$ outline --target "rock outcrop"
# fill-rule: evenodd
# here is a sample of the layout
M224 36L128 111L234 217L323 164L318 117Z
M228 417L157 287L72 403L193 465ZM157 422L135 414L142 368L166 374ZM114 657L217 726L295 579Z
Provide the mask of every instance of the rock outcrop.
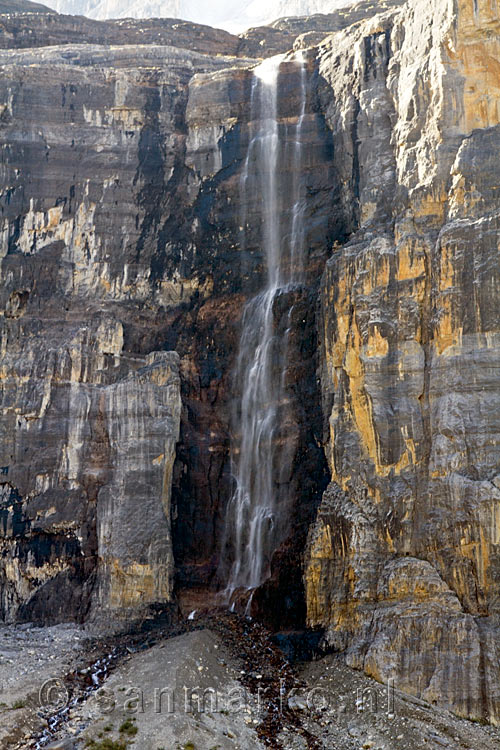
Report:
M161 219L155 201L169 179L176 185L187 86L197 64L208 70L228 63L172 48L115 48L113 52L88 45L72 48L5 53L2 71L2 311L2 534L1 617L42 620L81 619L103 609L122 610L170 600L174 581L170 517L171 481L180 420L179 356L164 346L165 328L169 327L168 309L197 292L173 273L170 280L151 279L155 247L146 241L151 224Z
M31 13L42 14L49 13L55 15L55 12L50 8L40 3L30 2L30 0L0 0L0 14L24 14Z
M30 13L0 13L0 48L7 49L36 48L50 46L64 46L72 44L112 45L147 45L176 47L209 55L238 55L242 46L239 37L232 35L225 31L187 22L177 19L146 19L139 21L131 19L104 22L76 16L55 14ZM135 60L137 67L141 67L141 60L139 55ZM247 53L242 50L241 57Z
M336 164L346 185L345 200L354 206L359 226L345 246L336 249L327 266L322 289L323 396L332 482L310 534L306 574L309 624L326 627L326 641L346 652L347 662L382 680L394 676L400 687L477 719L499 720L498 621L500 483L498 477L500 423L498 391L499 329L498 196L495 164L500 135L497 103L500 18L487 2L409 2L400 12L379 17L324 42L319 51L322 97L336 147Z
M327 646L343 651L349 664L470 718L498 722L500 712L499 639L499 299L497 154L500 143L500 16L490 0L394 0L386 3L365 2L328 16L285 20L239 37L171 21L106 23L38 14L0 17L0 161L1 315L0 609L3 619L82 620L101 611L136 616L144 605L164 604L191 589L204 601L218 588L225 508L233 490L229 454L232 379L245 301L261 287L264 272L257 205L242 205L241 177L251 132L251 68L259 57L293 48L306 49L308 95L304 123L307 254L305 284L276 298L275 326L288 335L286 470L282 479L294 499L289 537L275 554L272 576L254 596L253 609L276 628L305 624L323 629ZM280 139L291 139L298 118L298 69L291 53L281 65L277 125ZM247 225L245 247L240 242L242 216Z

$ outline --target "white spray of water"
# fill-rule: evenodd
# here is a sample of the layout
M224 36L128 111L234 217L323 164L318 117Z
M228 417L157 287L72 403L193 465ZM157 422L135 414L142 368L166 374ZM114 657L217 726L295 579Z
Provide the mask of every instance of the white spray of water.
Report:
M269 576L271 558L281 538L286 520L286 503L279 499L278 482L280 470L279 439L279 409L285 397L284 387L288 344L288 333L280 340L275 329L274 308L277 296L302 276L305 234L304 223L305 205L301 180L302 158L302 132L306 115L307 75L305 59L300 54L295 61L300 67L300 109L291 144L281 143L278 113L278 82L284 55L268 59L254 70L251 100L251 120L256 126L250 141L240 183L242 203L242 249L246 246L245 232L249 200L258 196L261 213L261 242L266 264L266 284L264 290L248 302L245 308L236 375L240 401L236 411L234 430L241 438L232 448L232 458L236 489L229 505L226 526L226 538L231 540L233 556L226 592L228 600L236 589L254 590ZM292 186L279 186L280 167L292 172Z

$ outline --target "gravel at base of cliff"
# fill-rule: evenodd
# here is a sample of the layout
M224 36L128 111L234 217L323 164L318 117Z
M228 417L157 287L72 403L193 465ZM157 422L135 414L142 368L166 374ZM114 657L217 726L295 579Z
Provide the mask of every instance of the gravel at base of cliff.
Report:
M164 633L131 637L120 641L124 654L98 692L72 708L66 722L44 747L71 750L106 747L105 741L119 743L130 750L192 749L197 750L260 750L265 747L290 750L370 750L420 750L425 747L461 750L495 750L500 740L499 729L462 720L448 712L381 685L344 665L339 655L329 655L295 667L289 664L260 625L235 617L220 616L185 625L192 630L170 638ZM14 733L0 747L21 750L36 747L35 738L44 723L33 719L38 709L34 690L47 674L64 678L79 660L81 665L100 649L109 649L112 644L85 643L85 631L65 626L43 629L22 626L0 630L0 637L8 643L9 664L2 662L2 681L10 685L8 697L28 705L16 710L2 709L2 726L18 727L17 741ZM36 652L39 665L30 675L29 651ZM16 671L22 677L14 689ZM29 740L29 727L36 729Z

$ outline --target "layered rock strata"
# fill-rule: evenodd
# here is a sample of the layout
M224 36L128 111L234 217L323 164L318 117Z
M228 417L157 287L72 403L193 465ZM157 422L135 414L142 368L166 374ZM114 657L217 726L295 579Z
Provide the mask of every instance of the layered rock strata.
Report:
M255 611L278 628L296 626L305 616L310 626L325 629L325 643L344 652L347 662L381 680L395 678L399 688L479 720L498 721L500 701L498 664L499 600L498 233L498 190L500 22L498 11L488 0L410 0L388 4L364 3L332 16L283 21L239 38L170 21L156 23L91 26L67 17L15 16L1 18L0 175L2 410L0 602L3 619L85 619L100 610L137 614L143 605L171 602L174 576L177 591L217 589L225 509L233 488L228 454L232 377L245 301L261 287L264 273L257 206L242 205L240 183L251 133L251 59L296 46L307 49L308 102L304 128L307 255L306 283L275 303L277 329L290 331L290 361L285 380L291 415L286 434L287 484L294 499L290 536L275 555L272 577L254 597ZM278 109L280 139L295 133L299 80L291 55L281 66ZM71 26L81 44L61 44ZM240 243L242 217L247 223L245 248Z
M498 87L500 16L489 2L409 2L399 13L382 16L328 40L318 49L323 103L336 145L336 163L346 187L344 199L354 205L359 227L344 247L336 248L327 265L322 291L323 398L332 482L310 534L306 571L309 624L325 626L327 643L346 652L347 661L383 681L393 676L403 690L452 707L462 715L498 722L500 706L498 626L500 483L498 479L500 422L498 389L499 321L498 205L496 156L500 141Z
M94 617L100 609L139 614L143 605L170 602L174 569L178 587L216 587L226 503L233 490L229 459L229 421L233 392L232 377L244 301L260 287L264 273L258 228L261 219L257 205L242 206L239 185L250 138L251 59L200 54L179 47L83 44L2 51L2 199L1 206L5 440L2 478L5 491L3 618L49 619ZM331 210L337 185L333 172L330 134L312 95L304 122L308 166L302 178L308 198L309 284L286 294L295 301L291 320L288 299L277 300L276 317L281 331L290 326L291 365L287 381L293 416L289 431L288 482L296 500L298 525L304 539L325 483L325 459L320 445L321 419L316 374L315 294L329 246L338 233ZM298 94L299 67L293 60L283 64L279 135L291 142L300 110ZM288 597L287 618L304 618L300 559L293 559L293 597ZM179 387L183 406L170 512L172 457L179 430ZM242 214L252 229L244 252L238 249ZM35 559L21 551L22 544L34 550Z
M116 48L112 51L86 45L79 48L6 53L2 61L2 303L2 443L1 447L2 527L1 611L3 619L83 619L94 611L139 609L144 605L170 601L173 582L173 562L170 523L171 480L180 420L179 356L164 345L170 322L166 311L196 293L197 281L185 282L175 272L160 281L153 274L155 246L147 235L156 221L168 222L168 201L175 201L180 156L185 138L183 114L193 70L228 65L224 58L214 60L173 48ZM155 203L170 180L172 188L162 211Z
M143 44L175 46L210 55L228 55L261 58L284 53L295 47L306 47L319 42L330 33L341 30L377 13L403 4L405 0L361 1L330 13L280 19L269 26L252 28L238 36L223 30L174 18L137 19L125 18L117 20L100 21L80 16L54 13L27 0L11 1L0 7L0 48L8 49L86 43L114 45Z

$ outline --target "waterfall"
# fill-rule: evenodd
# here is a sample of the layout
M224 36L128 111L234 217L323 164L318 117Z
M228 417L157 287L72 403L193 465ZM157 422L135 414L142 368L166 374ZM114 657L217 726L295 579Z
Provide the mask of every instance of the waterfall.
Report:
M233 421L233 433L239 437L232 445L232 465L236 488L228 507L226 523L226 541L232 549L232 565L227 582L226 595L229 600L236 589L254 590L269 576L272 555L283 539L287 521L287 497L280 497L279 484L281 459L279 445L281 425L280 413L286 400L285 385L289 334L278 336L275 326L274 308L277 297L301 279L304 262L304 199L302 188L302 131L306 113L307 75L305 60L300 55L292 64L299 65L300 106L293 132L282 126L285 135L281 140L278 112L278 81L284 56L278 56L265 61L253 71L251 102L251 135L240 184L242 211L241 249L246 247L247 207L251 201L258 204L261 222L261 245L266 266L266 287L245 305L235 378L238 400ZM292 172L285 185L279 176Z

